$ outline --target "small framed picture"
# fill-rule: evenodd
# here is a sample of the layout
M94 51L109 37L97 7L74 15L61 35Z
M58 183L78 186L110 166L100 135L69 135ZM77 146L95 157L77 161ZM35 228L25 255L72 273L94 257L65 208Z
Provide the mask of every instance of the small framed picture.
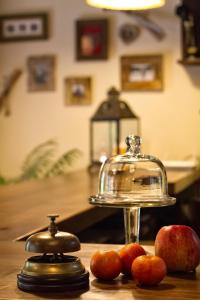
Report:
M76 23L76 56L77 60L92 60L107 59L108 55L108 20L106 19L96 19L94 20L91 19L87 20L77 20Z
M48 15L45 13L39 13L37 14L24 14L10 15L6 15L0 16L0 42L4 42L23 41L32 40L47 39L48 37Z
M123 91L159 91L163 89L162 59L162 55L146 55L142 56L139 55L135 56L121 56L121 87Z
M27 59L28 77L28 91L30 92L43 91L54 91L55 89L55 56L53 55L43 55L41 56L32 56Z
M69 77L65 79L65 104L68 105L87 105L91 104L92 100L91 99L91 77Z

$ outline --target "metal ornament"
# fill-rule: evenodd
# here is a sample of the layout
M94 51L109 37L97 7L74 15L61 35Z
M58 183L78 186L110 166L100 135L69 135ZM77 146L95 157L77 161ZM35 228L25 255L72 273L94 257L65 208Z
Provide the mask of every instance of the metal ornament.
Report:
M133 24L127 23L121 26L119 31L119 35L121 39L125 44L129 44L135 41L139 36L141 32L140 28Z

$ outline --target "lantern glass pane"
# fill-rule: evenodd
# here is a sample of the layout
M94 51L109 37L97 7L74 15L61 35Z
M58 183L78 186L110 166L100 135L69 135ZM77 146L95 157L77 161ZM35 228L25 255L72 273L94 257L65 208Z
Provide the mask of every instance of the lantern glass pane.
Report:
M94 122L93 125L93 161L98 162L102 162L107 158L113 155L116 148L116 133L117 129L115 121L102 121L98 122Z

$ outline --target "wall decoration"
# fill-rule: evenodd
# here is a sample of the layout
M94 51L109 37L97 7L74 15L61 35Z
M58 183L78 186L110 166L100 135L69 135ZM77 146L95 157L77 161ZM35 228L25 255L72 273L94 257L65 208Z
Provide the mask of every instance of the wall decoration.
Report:
M29 57L27 61L28 75L28 91L32 92L39 91L51 91L55 90L55 56L53 55L44 55L40 56L35 56Z
M138 55L136 56L121 56L121 86L123 91L158 91L163 89L163 85L162 62L162 55L146 55L142 56Z
M122 25L119 30L119 35L121 39L125 44L129 44L136 40L139 36L141 32L139 26L130 23L126 23Z
M9 97L16 83L20 77L22 73L22 70L20 69L14 69L10 74L6 76L6 80L4 80L3 86L2 86L0 94L0 112L3 111L5 116L10 116L11 112L10 103L10 97Z
M91 104L91 78L89 77L69 77L65 79L65 101L66 105L86 105Z
M31 40L48 39L48 15L45 13L39 13L37 14L31 14L9 15L4 15L0 16L0 42L24 41Z
M87 20L77 20L76 23L76 56L77 60L93 60L106 59L108 55L108 20L106 19L96 19L94 20L91 19Z
M133 19L137 24L140 28L145 29L153 36L158 40L162 40L166 37L166 33L164 29L156 22L149 17L149 15L144 12L139 13L136 11L124 11L124 13Z

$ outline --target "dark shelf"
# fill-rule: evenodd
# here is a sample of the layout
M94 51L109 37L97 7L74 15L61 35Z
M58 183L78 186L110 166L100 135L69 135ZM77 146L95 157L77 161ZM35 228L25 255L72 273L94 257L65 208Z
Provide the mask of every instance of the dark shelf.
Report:
M178 61L178 63L182 64L183 65L197 65L195 66L200 65L200 58L196 58L194 59L183 59Z
M181 38L181 46L182 54L180 60L177 62L185 66L196 66L200 65L200 1L198 0L182 0L180 4L176 7L176 15L179 16L181 24L181 33L182 31ZM194 58L191 56L194 55Z

